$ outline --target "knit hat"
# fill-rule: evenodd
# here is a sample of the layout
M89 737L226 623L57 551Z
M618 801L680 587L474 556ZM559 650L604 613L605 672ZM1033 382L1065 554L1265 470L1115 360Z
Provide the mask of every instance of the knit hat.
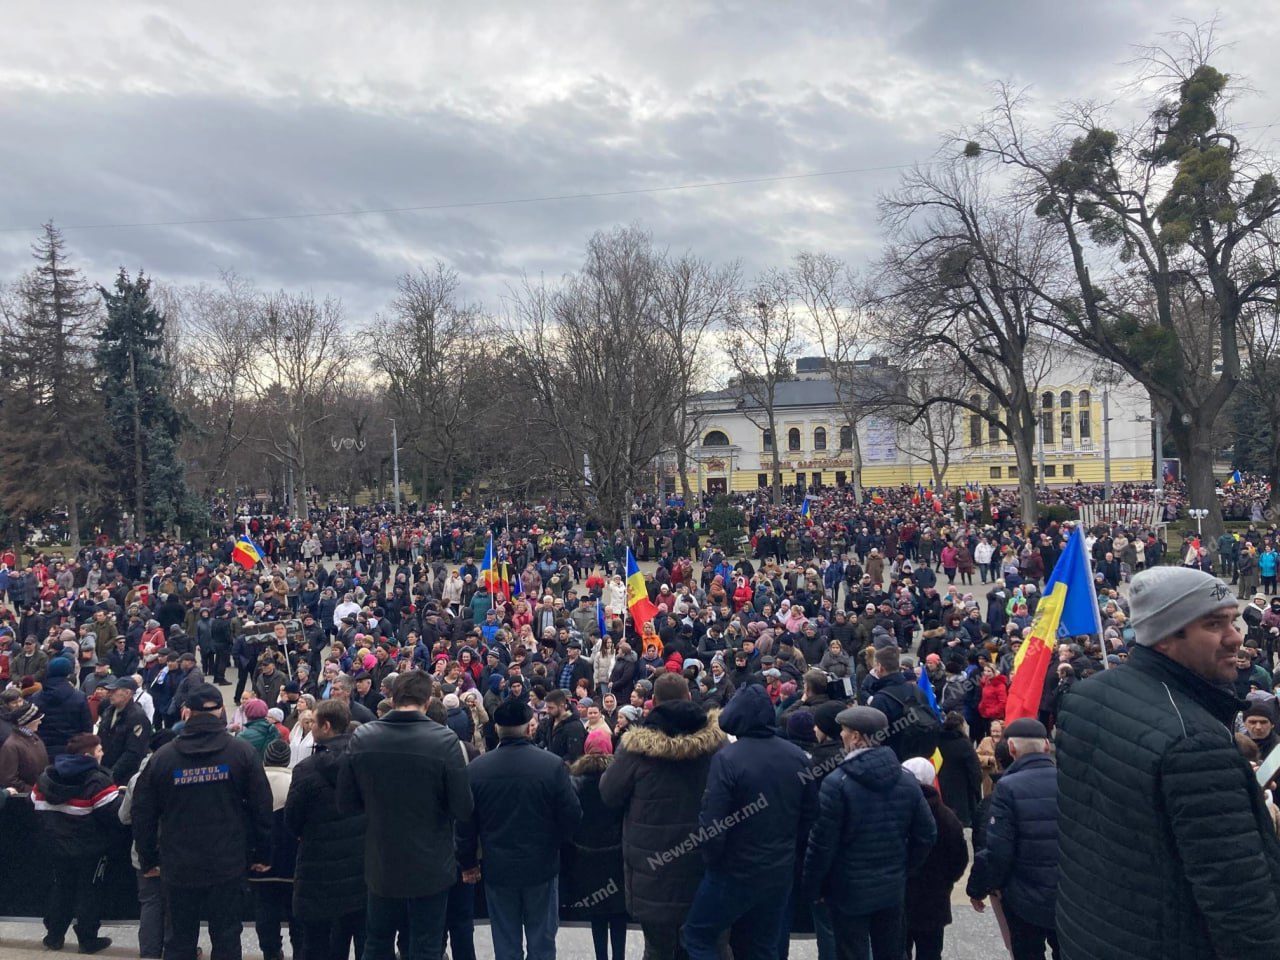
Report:
M799 710L789 716L787 722L787 739L799 743L813 743L817 740L814 734L815 722L814 715L807 710Z
M593 754L612 755L613 751L612 739L608 732L604 730L597 729L590 732L585 739L584 752L589 755Z
M455 709L460 707L460 700L456 693L448 693L443 698L443 706L447 709Z
M619 715L627 718L630 723L637 723L642 717L642 710L632 705L627 705L619 709Z
M532 717L532 712L526 703L514 698L508 698L494 710L492 717L495 726L512 727L522 726L528 723Z
M844 704L838 701L828 701L819 705L813 712L813 724L815 728L822 731L829 739L838 740L840 736L840 725L836 718L844 708Z
M14 725L19 727L28 725L38 720L43 718L44 714L40 707L33 703L28 703L15 715L11 717L11 721Z
M272 707L267 712L267 718L274 723L283 723L284 717L284 713L280 708Z
M243 712L247 720L251 721L267 717L268 709L267 704L260 699L254 698L246 702L243 707Z
M917 781L923 786L933 786L936 781L936 771L931 761L925 758L915 757L903 762L902 767L914 776Z
M288 743L282 739L276 739L267 744L264 753L264 765L270 767L287 767L291 759L291 751Z
M1229 588L1218 578L1197 569L1180 567L1155 567L1135 574L1131 583L1130 604L1132 623L1138 644L1149 647L1171 636L1194 621L1224 608L1236 610L1236 601Z
M47 675L49 679L66 678L70 676L72 672L72 662L65 657L61 656L57 656L50 660L47 668Z

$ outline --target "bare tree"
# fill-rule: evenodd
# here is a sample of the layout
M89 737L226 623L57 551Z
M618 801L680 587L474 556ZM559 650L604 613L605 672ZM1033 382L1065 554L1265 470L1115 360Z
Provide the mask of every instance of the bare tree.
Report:
M777 389L779 384L793 378L795 357L800 345L800 328L786 275L775 271L764 276L726 318L726 352L735 375L730 388L737 393L739 406L744 416L767 435L766 449L770 455L773 504L782 503L782 487L777 428Z
M257 358L249 368L248 376L263 415L259 421L257 440L265 454L292 472L292 483L288 485L290 508L295 516L306 516L309 458L313 429L331 416L329 401L349 369L353 355L343 327L343 312L340 302L330 297L319 301L311 294L291 294L282 290L264 299L258 319Z
M1050 308L1032 284L1047 284L1057 267L1058 244L1052 231L1029 212L992 193L987 178L957 162L907 173L899 190L881 201L884 220L897 234L882 260L881 293L903 356L914 358L913 365L929 368L940 354L958 364L959 375L942 382L931 382L922 407L938 404L963 409L986 420L991 433L1010 437L1018 468L1022 522L1035 523L1038 512L1033 458L1038 420L1037 387L1048 363L1042 314Z
M1240 324L1247 310L1276 306L1280 269L1269 256L1280 226L1280 187L1270 159L1257 156L1225 117L1231 89L1229 78L1211 65L1216 49L1211 26L1180 31L1164 46L1147 49L1141 79L1164 81L1163 89L1145 122L1114 130L1105 111L1087 103L1068 106L1060 123L1048 130L1033 129L1024 119L1025 108L1015 93L1003 88L996 110L966 139L965 156L1019 174L1027 203L1062 243L1066 277L1051 285L1025 277L1026 286L1055 306L1048 319L1067 335L1117 366L1146 387L1165 422L1184 465L1191 503L1210 510L1207 527L1212 536L1223 529L1213 473L1218 418L1241 377ZM1216 338L1219 357L1208 382L1188 366L1183 340L1188 335L1203 342Z
M935 489L940 489L944 484L953 453L962 443L962 412L953 404L933 402L934 383L948 383L949 391L964 395L960 381L965 377L962 365L953 358L944 356L930 366L904 372L901 381L901 402L891 409L903 432L897 434L897 450L905 456L928 465Z

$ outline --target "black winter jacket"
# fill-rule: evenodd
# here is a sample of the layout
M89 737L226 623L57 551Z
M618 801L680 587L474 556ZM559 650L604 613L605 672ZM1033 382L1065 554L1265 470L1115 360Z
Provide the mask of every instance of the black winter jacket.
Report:
M141 871L160 866L166 884L181 887L205 887L245 878L249 864L268 863L271 855L272 795L259 755L251 745L228 734L222 716L197 713L189 718L177 738L157 751L143 769L134 788L131 813Z
M92 732L92 718L85 695L70 685L66 678L46 679L44 688L31 699L45 714L38 734L45 745L51 762L64 753L68 739L79 733Z
M103 748L102 764L111 771L112 780L118 785L125 786L138 770L149 749L152 727L142 707L136 702L130 701L122 711L109 704L104 706L99 719L98 732Z
M118 815L123 796L106 769L90 756L64 754L58 758L39 776L32 792L32 800L40 824L51 840L51 852L58 858L93 858L103 856L111 845L111 838L122 830Z
M599 787L602 800L609 806L624 808L623 833L624 872L627 910L639 922L675 924L683 923L703 874L703 862L699 856L682 856L664 862L660 854L675 847L699 829L699 816L712 756L728 742L713 713L708 715L689 700L657 704L642 725L634 726L623 735L613 763L601 778Z
M944 730L940 732L938 746L943 762L938 774L938 785L944 802L955 814L962 826L970 828L976 810L982 798L982 774L977 754L968 737L960 730Z
M903 768L890 747L877 747L855 751L821 782L818 817L811 831L803 872L802 891L805 899L825 898L831 909L848 914L865 915L903 903L907 872L920 867L936 842L937 827L916 778Z
M348 733L316 744L315 753L295 766L284 811L286 828L299 840L294 876L293 906L295 917L305 922L322 921L363 909L366 891L364 883L364 858L366 819L364 814L345 815L339 812L336 803L336 791L341 758L351 738Z
M808 777L809 758L798 746L777 736L774 708L764 687L750 686L739 692L719 715L720 728L738 739L716 753L711 763L699 821L700 828L709 832L701 844L707 868L737 879L763 884L769 878L781 885L789 880L796 854L795 832L806 833L816 814L816 787ZM690 852L677 847L681 855Z
M1135 646L1125 664L1077 683L1064 701L1058 720L1060 870L1057 919L1063 957L1072 960L1103 956L1164 960L1280 956L1280 926L1259 918L1274 918L1280 908L1280 848L1254 775L1234 744L1230 726L1241 705L1227 686L1217 687L1153 649Z
M458 825L459 857L463 870L477 866L479 854L477 844L483 844L485 883L494 886L523 886L544 883L559 875L559 846L569 843L582 817L581 805L571 786L567 767L557 757L538 748L526 737L499 741L498 747L476 759L469 768L473 807L472 818Z
M366 813L365 878L369 889L383 897L410 898L430 896L454 885L457 871L454 846L454 825L472 816L472 796L463 754L456 734L417 711L399 710L356 729L343 756L338 783L338 810L347 815Z
M622 843L623 811L605 806L599 791L600 778L613 759L608 755L593 754L580 758L570 770L572 785L582 809L582 819L574 832L572 843L562 853L561 903L571 920L625 915Z
M908 930L914 933L931 931L944 927L952 922L951 899L953 885L962 877L969 862L969 848L960 822L950 808L943 803L937 791L932 786L921 786L937 829L937 841L922 865L908 876L906 892L906 923Z
M986 824L984 846L975 852L974 865L966 887L968 896L981 899L993 891L1001 891L1004 906L1023 920L1044 927L1053 928L1058 859L1057 830L1057 771L1052 758L1043 752L1019 756L1001 778L993 791Z

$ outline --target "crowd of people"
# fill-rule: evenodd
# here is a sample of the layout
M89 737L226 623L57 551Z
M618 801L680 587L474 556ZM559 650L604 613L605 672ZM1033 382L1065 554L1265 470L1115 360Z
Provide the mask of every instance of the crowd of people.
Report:
M746 543L720 543L704 508L639 503L630 531L600 531L568 507L394 515L374 509L313 514L306 522L252 514L217 542L98 544L71 558L0 556L0 756L0 785L11 803L32 803L53 867L44 945L59 950L73 931L81 953L102 951L103 862L118 841L132 840L140 957L194 960L201 921L207 921L214 959L240 957L241 920L251 914L263 957L326 958L474 958L474 909L481 889L497 958L553 958L560 918L589 921L598 960L624 960L628 923L643 931L645 958L786 957L792 929L813 929L820 960L940 958L957 882L978 910L994 912L1011 956L1279 956L1272 927L1280 865L1276 811L1252 775L1278 742L1280 598L1255 597L1237 631L1229 588L1197 565L1168 564L1160 528L1099 527L1088 532L1102 631L1059 642L1033 717L1005 718L1011 674L1071 525L1053 520L1024 530L1007 495L901 490L815 495L807 508L742 501ZM1179 912L1149 907L1156 953L1122 933L1133 898L1173 882ZM622 565L628 549L641 559L653 618L636 627ZM1245 890L1213 858L1228 826L1201 822L1221 808L1248 867ZM1245 591L1253 542L1269 551L1276 532L1259 525L1230 546L1231 568ZM251 536L265 560L247 571L232 560L237 534Z

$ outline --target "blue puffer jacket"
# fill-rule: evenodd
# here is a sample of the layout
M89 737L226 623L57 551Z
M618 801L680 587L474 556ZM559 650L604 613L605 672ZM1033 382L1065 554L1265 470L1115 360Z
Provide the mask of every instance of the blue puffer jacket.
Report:
M856 751L821 782L818 818L811 833L803 871L802 890L805 899L825 898L832 909L855 915L865 915L900 904L904 898L907 873L922 865L937 840L937 825L916 779L901 766L892 750L884 746Z
M998 782L993 792L987 821L985 847L976 852L967 888L969 897L983 898L993 891L1001 891L1004 905L1022 920L1044 927L1055 927L1055 902L1058 877L1057 770L1051 757L1043 752L1018 757Z
M761 882L762 877L775 877L780 885L791 875L795 859L797 831L806 831L814 819L817 787L808 774L809 759L799 747L776 736L776 714L764 687L751 684L738 692L719 715L720 728L738 739L717 752L712 760L699 819L700 833L706 832L702 847L707 867L732 877Z

